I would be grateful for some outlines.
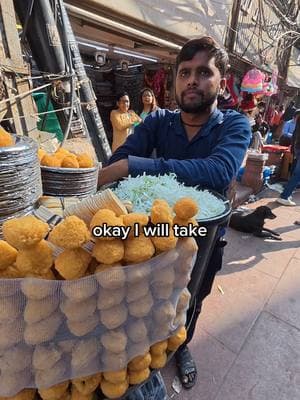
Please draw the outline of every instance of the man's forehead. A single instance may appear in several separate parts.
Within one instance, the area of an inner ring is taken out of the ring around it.
[[[215,62],[215,58],[214,56],[210,56],[206,51],[198,51],[193,57],[192,59],[186,61],[182,61],[179,65],[179,69],[180,68],[187,66],[191,66],[195,64],[204,65],[202,66],[216,67]]]

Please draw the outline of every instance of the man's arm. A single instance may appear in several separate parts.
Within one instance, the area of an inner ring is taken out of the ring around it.
[[[155,134],[158,129],[158,115],[152,115],[147,117],[144,123],[136,127],[133,134],[128,137],[125,143],[114,152],[109,161],[109,166],[106,167],[99,171],[98,187],[118,180],[124,177],[128,176],[128,156],[131,155],[140,156],[145,158],[151,155],[155,146]]]
[[[218,190],[222,190],[228,186],[231,181],[237,174],[246,152],[251,138],[251,130],[248,121],[242,116],[237,115],[223,127],[226,131],[209,157],[203,159],[199,158],[184,160],[180,160],[172,159],[166,160],[162,158],[156,159],[148,159],[131,155],[128,156],[128,173],[132,176],[140,175],[145,172],[146,174],[153,175],[163,174],[172,172],[176,174],[179,180],[184,182],[188,185],[205,187]]]

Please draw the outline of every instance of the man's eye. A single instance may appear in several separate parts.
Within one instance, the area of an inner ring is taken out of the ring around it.
[[[188,71],[181,71],[180,73],[180,77],[184,78],[188,76]]]
[[[202,70],[204,71],[200,71],[199,74],[201,77],[206,77],[210,76],[210,72],[208,71]]]

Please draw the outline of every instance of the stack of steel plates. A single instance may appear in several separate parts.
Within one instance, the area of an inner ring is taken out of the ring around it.
[[[41,168],[43,189],[43,193],[46,195],[67,197],[72,196],[85,196],[96,193],[97,189],[98,173],[99,165],[92,168],[57,168],[42,166]]]
[[[15,136],[15,145],[7,147],[0,147],[0,238],[2,233],[2,225],[6,220],[31,213],[36,202],[42,194],[42,189],[40,167],[37,153],[38,147],[37,143],[30,138],[23,136]]]

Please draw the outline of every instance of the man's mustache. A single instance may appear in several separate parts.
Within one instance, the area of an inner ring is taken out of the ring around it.
[[[181,95],[183,96],[181,97],[183,97],[188,94],[190,93],[194,93],[202,97],[204,96],[204,92],[202,90],[190,88],[185,90],[184,90]]]

